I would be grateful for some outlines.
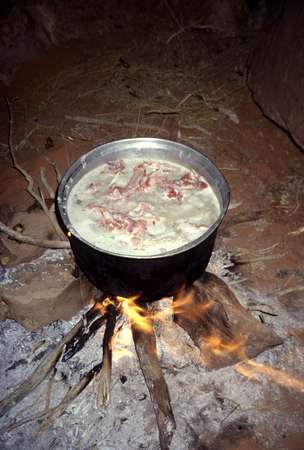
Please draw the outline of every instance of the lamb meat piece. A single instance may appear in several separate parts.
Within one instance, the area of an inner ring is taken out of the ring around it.
[[[119,230],[125,230],[133,235],[132,240],[137,243],[140,243],[142,240],[147,227],[147,221],[143,219],[133,219],[125,213],[120,212],[111,210],[103,206],[100,206],[96,204],[89,204],[87,208],[96,212],[102,217],[96,221],[97,225],[103,227],[108,231]]]
[[[178,191],[172,185],[171,187],[170,185],[166,187],[164,193],[165,191],[165,195],[169,198],[177,199],[178,203],[182,203],[182,201],[184,197],[182,193]]]
[[[115,161],[111,161],[107,162],[107,168],[111,173],[116,174],[122,172],[125,168],[125,162],[122,160],[113,160]]]
[[[116,198],[126,198],[134,193],[140,191],[144,191],[148,187],[149,183],[149,176],[147,176],[146,171],[144,164],[139,164],[133,168],[133,175],[125,186],[120,186],[114,185],[109,187],[107,191],[108,194],[112,195]]]
[[[191,171],[182,176],[180,179],[175,182],[176,185],[180,187],[192,189],[197,189],[201,190],[207,188],[208,184],[202,180],[200,176],[195,172]]]

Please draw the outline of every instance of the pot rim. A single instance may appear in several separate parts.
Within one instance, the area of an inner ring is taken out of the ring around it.
[[[95,147],[88,152],[84,154],[74,162],[66,171],[59,184],[57,191],[56,200],[57,212],[59,212],[62,223],[66,229],[65,232],[69,239],[75,237],[90,247],[98,251],[109,255],[127,259],[141,260],[158,259],[166,258],[172,256],[188,251],[195,247],[212,235],[220,225],[228,210],[230,199],[230,191],[229,186],[224,176],[211,160],[198,150],[183,144],[170,140],[157,138],[141,137],[136,137],[112,141]],[[75,230],[69,219],[66,209],[67,198],[64,194],[68,184],[69,180],[71,180],[76,168],[82,163],[83,169],[86,164],[86,159],[98,152],[99,157],[102,151],[112,147],[125,146],[129,144],[153,144],[154,148],[161,148],[162,145],[172,145],[182,151],[192,152],[197,154],[204,159],[216,174],[216,176],[221,182],[225,190],[225,197],[222,197],[223,206],[222,204],[219,216],[207,231],[194,240],[184,245],[168,251],[151,255],[142,255],[122,254],[110,251],[96,246],[85,239]]]

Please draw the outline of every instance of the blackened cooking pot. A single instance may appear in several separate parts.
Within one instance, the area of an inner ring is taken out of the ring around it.
[[[59,220],[69,238],[72,250],[77,264],[94,285],[107,294],[127,297],[133,295],[140,295],[151,301],[172,295],[180,289],[193,283],[204,271],[210,259],[217,230],[228,208],[229,200],[229,189],[226,181],[221,173],[210,160],[196,150],[182,144],[162,139],[146,138],[132,138],[113,142],[96,147],[72,164],[63,177],[57,191],[57,212]],[[67,212],[67,200],[71,189],[85,173],[100,164],[117,159],[122,159],[129,156],[145,159],[149,158],[164,159],[178,163],[195,170],[204,177],[213,189],[220,203],[220,214],[216,222],[201,236],[183,246],[167,252],[150,256],[127,256],[100,249],[88,242],[77,233],[69,219]]]

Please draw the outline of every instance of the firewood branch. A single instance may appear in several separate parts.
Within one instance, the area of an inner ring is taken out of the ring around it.
[[[79,320],[53,351],[44,358],[35,370],[27,379],[16,387],[13,392],[0,401],[0,417],[4,415],[8,411],[17,404],[37,387],[50,373],[64,353],[68,344],[75,339],[84,326],[85,318]],[[91,315],[95,315],[96,309],[95,305],[87,312],[86,316],[91,313]]]
[[[103,363],[99,363],[92,368],[87,374],[82,377],[80,381],[69,389],[60,403],[49,410],[49,412],[43,416],[44,418],[39,428],[41,430],[46,428],[50,423],[54,421],[62,415],[66,409],[96,376],[100,371]]]
[[[58,224],[55,216],[48,208],[44,199],[43,195],[39,194],[35,191],[33,178],[18,162],[15,153],[13,142],[13,133],[14,121],[12,111],[11,104],[8,98],[4,97],[7,107],[8,114],[9,120],[8,145],[9,152],[12,162],[13,166],[25,179],[27,183],[27,191],[35,200],[40,206],[48,218],[57,235],[58,235],[60,239],[63,235],[62,231]]]
[[[51,199],[54,200],[55,198],[55,193],[53,189],[52,188],[49,183],[45,172],[45,168],[44,167],[40,167],[40,176],[41,180],[47,191]]]
[[[97,404],[100,406],[108,406],[110,402],[111,379],[112,371],[112,342],[116,323],[117,311],[116,307],[111,303],[107,308],[108,312],[106,328],[103,340],[103,355],[102,368],[98,376],[97,380],[98,384],[97,393]]]
[[[70,388],[68,390],[61,401],[55,406],[49,409],[44,408],[44,410],[34,415],[27,417],[9,425],[9,426],[5,428],[0,430],[1,434],[4,434],[5,432],[9,432],[21,426],[33,421],[37,420],[41,421],[39,431],[44,429],[51,423],[61,416],[67,408],[95,377],[99,372],[103,364],[99,363],[92,368],[88,373],[81,378],[79,382]]]
[[[68,241],[56,240],[45,240],[33,238],[27,235],[23,235],[23,234],[13,230],[9,227],[4,224],[5,223],[0,222],[0,232],[4,233],[11,238],[19,242],[44,248],[55,249],[69,249],[70,245]]]
[[[146,333],[138,329],[135,324],[132,324],[132,332],[136,351],[140,364],[141,369],[145,379],[146,384],[148,388],[156,417],[159,432],[160,444],[161,450],[168,450],[173,436],[176,425],[170,401],[170,397],[167,385],[163,375],[159,360],[157,356],[156,344],[156,340],[152,324],[151,322],[151,333]]]
[[[102,307],[102,302],[105,297],[103,297],[97,304],[84,315],[83,320],[84,325],[79,331],[67,344],[65,348],[64,352],[62,356],[62,361],[65,362],[74,356],[78,352],[82,349],[88,340],[94,336],[97,331],[103,324],[107,320],[108,314],[107,309]]]
[[[22,383],[9,395],[0,402],[0,417],[2,416],[10,409],[18,403],[40,384],[47,376],[55,365],[60,357],[63,349],[64,343],[68,340],[77,332],[78,328],[77,324],[70,332],[65,338],[63,342],[51,352],[51,354],[47,356],[47,358],[42,361],[31,376]]]

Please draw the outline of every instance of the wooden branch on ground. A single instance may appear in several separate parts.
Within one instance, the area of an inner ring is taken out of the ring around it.
[[[111,380],[112,370],[112,341],[116,324],[117,310],[114,304],[109,304],[107,307],[107,321],[106,328],[103,340],[103,354],[102,367],[97,379],[98,386],[97,391],[97,404],[100,406],[108,406],[110,401]]]
[[[223,229],[225,230],[236,225],[245,223],[256,222],[262,218],[266,210],[257,210],[255,211],[243,212],[232,214],[234,215],[227,217],[223,223]]]
[[[44,167],[40,167],[40,176],[41,180],[47,191],[51,199],[54,200],[55,198],[55,193],[53,189],[52,188],[49,183],[45,172],[45,168]]]
[[[87,374],[82,377],[78,384],[71,387],[66,393],[61,402],[55,406],[49,409],[45,408],[40,412],[32,416],[23,418],[17,422],[12,423],[3,429],[0,430],[1,434],[11,431],[19,427],[28,423],[36,420],[41,421],[39,431],[44,429],[52,422],[62,415],[66,409],[73,401],[86,387],[98,373],[101,369],[102,365],[101,362],[93,367]],[[46,405],[47,407],[50,405]]]
[[[37,418],[44,418],[39,428],[39,430],[45,429],[50,423],[54,421],[62,415],[66,409],[75,399],[87,386],[96,376],[100,371],[102,367],[102,363],[98,363],[85,375],[81,379],[78,383],[74,385],[69,389],[60,403],[52,408],[45,414]],[[35,420],[35,417],[32,419]]]
[[[0,232],[3,232],[11,238],[19,242],[40,247],[54,249],[69,249],[70,245],[69,241],[47,240],[33,238],[13,230],[9,227],[4,224],[5,223],[0,222]]]
[[[10,101],[4,96],[7,107],[9,119],[9,126],[8,143],[9,153],[11,157],[13,166],[25,179],[27,182],[27,186],[26,190],[36,201],[40,206],[45,213],[49,220],[56,233],[59,237],[63,237],[62,231],[58,224],[55,216],[50,212],[42,195],[37,193],[34,188],[34,182],[31,176],[17,161],[13,144],[13,129],[14,123]]]
[[[99,125],[105,125],[121,127],[126,128],[135,128],[139,129],[150,130],[159,132],[160,131],[167,132],[166,128],[159,127],[155,125],[147,124],[140,124],[133,122],[116,122],[110,119],[104,118],[89,117],[81,116],[75,116],[65,115],[65,119],[68,120],[86,124]]]
[[[200,351],[203,363],[212,369],[228,366],[247,359],[252,358],[271,347],[282,344],[283,340],[269,328],[254,318],[238,301],[234,293],[222,279],[211,273],[205,272],[190,288],[175,298],[173,302],[174,321],[186,331]]]
[[[133,337],[136,351],[144,378],[149,391],[154,410],[156,417],[159,432],[160,444],[161,450],[168,450],[176,427],[176,425],[170,401],[170,396],[166,382],[163,375],[159,360],[157,355],[155,334],[154,333],[152,323],[151,324],[152,333],[146,333],[136,327],[136,324],[132,323],[132,329]]]
[[[51,165],[54,171],[56,178],[56,179],[58,186],[61,180],[61,174],[59,169],[55,161],[51,160],[47,155],[43,154],[43,156],[49,164],[50,165]]]
[[[0,430],[1,434],[11,431],[19,427],[35,420],[40,420],[41,422],[39,429],[39,431],[44,429],[52,422],[62,415],[66,409],[73,401],[86,387],[98,373],[101,369],[102,365],[101,362],[93,367],[87,374],[82,377],[78,384],[74,385],[68,390],[60,403],[50,409],[46,409],[30,417],[26,417],[17,422],[11,424],[5,428]]]
[[[0,417],[4,415],[8,411],[17,404],[31,392],[47,377],[58,361],[63,355],[67,345],[75,338],[84,325],[84,319],[80,319],[75,325],[51,353],[47,354],[34,371],[25,381],[20,384],[5,398],[0,401]],[[90,309],[90,311],[94,309],[95,305]]]

